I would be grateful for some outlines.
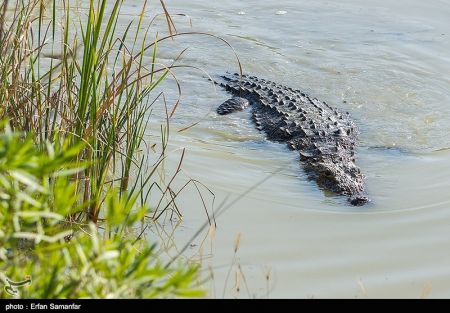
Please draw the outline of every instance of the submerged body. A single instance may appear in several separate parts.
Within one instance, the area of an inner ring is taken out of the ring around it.
[[[354,153],[358,132],[356,126],[347,113],[343,114],[326,103],[310,97],[299,90],[295,90],[254,76],[241,76],[236,74],[221,76],[215,81],[235,96],[218,107],[217,113],[222,115],[245,109],[250,106],[252,110],[252,116],[258,130],[265,132],[269,140],[280,142],[286,142],[291,149],[299,151],[300,159],[309,178],[316,181],[319,186],[338,194],[349,196],[350,203],[354,205],[362,205],[370,201],[364,194],[364,176],[356,165]]]

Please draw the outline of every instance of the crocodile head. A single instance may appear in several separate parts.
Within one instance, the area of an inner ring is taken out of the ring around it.
[[[370,200],[367,196],[360,194],[348,198],[349,203],[352,205],[356,206],[360,206],[364,205],[369,202],[370,202]]]
[[[339,194],[349,196],[349,201],[352,205],[359,206],[371,201],[364,195],[364,185],[363,181],[364,177],[359,169],[351,159],[343,162],[334,162],[331,160],[324,160],[313,165],[314,169],[313,169],[318,185]]]

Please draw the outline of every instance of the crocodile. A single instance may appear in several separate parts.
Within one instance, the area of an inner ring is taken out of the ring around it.
[[[348,112],[343,113],[328,104],[310,96],[304,92],[253,76],[228,73],[213,79],[214,83],[219,85],[234,96],[222,103],[216,110],[219,115],[223,115],[250,108],[252,112],[252,119],[258,130],[264,132],[268,140],[276,142],[286,143],[290,149],[298,151],[300,155],[300,161],[309,179],[315,181],[319,187],[339,195],[347,196],[351,205],[360,206],[370,201],[365,193],[364,176],[359,168],[355,163],[355,148],[357,143],[358,131],[356,124],[352,120]]]

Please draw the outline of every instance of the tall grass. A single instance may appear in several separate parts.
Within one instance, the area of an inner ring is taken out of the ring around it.
[[[149,190],[159,188],[166,197],[173,198],[173,191],[159,186],[152,177],[164,158],[168,137],[168,127],[161,127],[161,154],[151,168],[147,168],[148,159],[137,152],[145,146],[144,136],[149,120],[149,111],[154,102],[162,94],[155,94],[155,89],[170,73],[170,67],[156,65],[158,38],[148,39],[149,29],[142,26],[147,3],[146,0],[139,16],[119,32],[118,21],[123,1],[90,0],[86,14],[80,15],[73,9],[69,0],[55,1],[34,0],[26,1],[3,1],[0,12],[0,119],[7,118],[13,130],[33,132],[35,143],[42,147],[48,142],[68,139],[74,145],[81,141],[88,144],[76,157],[79,162],[89,161],[92,165],[74,176],[78,191],[89,204],[88,208],[73,215],[73,219],[79,221],[83,220],[98,221],[107,189],[118,188],[120,194],[140,194],[140,202],[148,201]],[[170,35],[161,40],[170,38],[175,28],[167,9],[161,2]],[[144,56],[151,60],[151,64],[145,64]]]
[[[162,0],[161,8],[167,24],[168,36],[149,38],[151,24],[144,27],[145,0],[139,16],[123,28],[118,26],[122,0],[90,0],[86,10],[74,8],[70,0],[5,0],[0,5],[0,120],[9,123],[0,134],[0,280],[8,285],[8,279],[20,280],[24,271],[39,279],[31,290],[21,294],[27,297],[130,297],[197,296],[203,294],[195,289],[197,276],[197,266],[172,267],[172,262],[164,266],[159,263],[154,247],[145,242],[137,247],[139,238],[126,232],[147,215],[156,219],[169,209],[179,215],[175,200],[178,194],[170,186],[180,170],[182,158],[175,174],[168,183],[158,181],[156,174],[165,160],[169,134],[169,123],[161,127],[159,151],[151,164],[147,151],[151,150],[145,139],[151,108],[157,100],[165,97],[155,89],[171,74],[177,60],[169,66],[158,64],[158,43],[177,36],[175,25]],[[151,215],[146,204],[154,191],[160,198]],[[166,120],[175,112],[178,101],[170,111],[166,106]],[[100,232],[94,227],[104,221]],[[33,257],[26,257],[30,249]],[[0,297],[8,296],[0,291]]]

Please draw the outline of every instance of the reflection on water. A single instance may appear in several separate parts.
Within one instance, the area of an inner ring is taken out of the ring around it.
[[[216,205],[226,198],[230,201],[278,169],[283,169],[244,197],[218,219],[213,239],[198,238],[193,244],[213,249],[203,257],[204,269],[213,268],[212,296],[222,297],[224,288],[226,297],[240,296],[273,297],[447,297],[450,291],[450,199],[448,195],[450,184],[450,56],[450,23],[448,19],[450,8],[444,1],[427,2],[409,1],[408,5],[382,0],[360,1],[236,1],[217,2],[197,1],[171,1],[167,4],[173,13],[186,13],[192,20],[192,29],[186,17],[175,17],[179,31],[209,32],[221,36],[232,44],[238,54],[246,72],[298,88],[351,113],[361,131],[358,163],[367,177],[368,192],[373,202],[370,206],[359,208],[349,207],[344,199],[326,195],[307,179],[299,164],[297,154],[279,144],[267,142],[248,119],[248,112],[218,117],[213,110],[229,96],[221,90],[215,90],[200,71],[178,69],[177,76],[182,83],[183,92],[180,107],[172,121],[171,149],[187,148],[183,173],[204,183],[214,192]],[[212,74],[237,70],[237,64],[232,51],[223,42],[200,36],[179,38],[160,46],[161,62],[174,59],[179,48],[189,47],[182,59],[182,64],[194,64]],[[182,246],[206,219],[196,192],[181,195],[184,216],[183,227],[170,235],[178,246]],[[140,10],[139,5],[128,5],[122,17],[123,25]],[[234,241],[240,232],[242,236],[238,253],[234,256]],[[166,166],[169,170],[177,167],[177,159],[168,159]],[[199,125],[179,133],[175,132],[199,121]],[[241,281],[241,294],[236,294],[236,280]],[[166,94],[169,100],[177,99],[175,94]],[[193,245],[192,254],[199,252]],[[234,264],[230,275],[230,263]]]

